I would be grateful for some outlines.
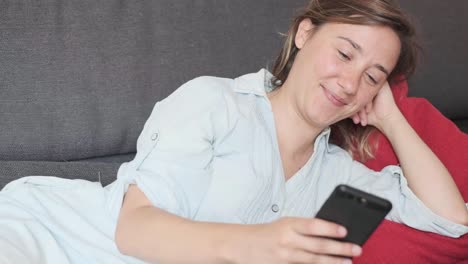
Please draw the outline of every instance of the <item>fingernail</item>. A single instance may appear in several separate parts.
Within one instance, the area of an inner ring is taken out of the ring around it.
[[[352,264],[352,261],[349,259],[345,259],[343,262],[343,264]]]
[[[362,251],[361,247],[360,247],[356,245],[355,244],[352,248],[352,253],[355,255],[359,255],[363,252]]]

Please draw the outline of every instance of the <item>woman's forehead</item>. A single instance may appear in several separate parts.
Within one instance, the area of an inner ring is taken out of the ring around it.
[[[329,38],[347,45],[363,56],[371,57],[378,60],[389,68],[393,68],[398,60],[401,46],[399,36],[390,27],[377,25],[360,25],[336,23],[327,23],[322,26],[321,30],[322,34],[327,34]]]

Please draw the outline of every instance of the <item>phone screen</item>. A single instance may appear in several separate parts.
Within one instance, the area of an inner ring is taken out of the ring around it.
[[[316,215],[317,218],[337,223],[347,228],[347,236],[339,240],[351,242],[359,245],[363,245],[392,208],[391,202],[387,200],[352,187],[343,184],[337,186]]]

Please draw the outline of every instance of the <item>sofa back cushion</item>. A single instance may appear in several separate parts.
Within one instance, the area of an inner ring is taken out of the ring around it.
[[[468,84],[466,80],[468,73],[468,36],[467,32],[468,22],[466,15],[468,8],[468,1],[464,0],[443,1],[435,0],[400,0],[402,7],[412,16],[420,35],[421,45],[424,51],[415,76],[409,81],[409,96],[425,97],[446,116],[452,119],[464,132],[468,134]]]
[[[0,160],[46,160],[53,161],[76,160],[135,152],[136,140],[154,104],[191,78],[202,75],[234,77],[271,65],[281,45],[282,39],[278,33],[287,31],[290,19],[308,0],[286,0],[227,1],[205,0],[184,1],[162,0],[146,1],[130,0],[126,1],[114,0],[99,1],[89,0],[74,1],[54,0],[29,1],[25,0],[0,0],[0,81],[2,88],[0,102],[0,122],[2,129],[0,135]],[[463,47],[468,37],[461,29],[468,27],[468,21],[463,16],[468,4],[466,0],[454,0],[448,4],[435,0],[420,1],[406,0],[401,3],[420,20],[420,26],[425,34],[428,58],[410,86],[410,95],[426,97],[451,118],[457,118],[460,125],[468,119],[468,92],[464,78],[467,74],[468,50]]]
[[[304,1],[263,0],[251,1],[184,1],[162,0],[153,1],[87,0],[75,1],[53,0],[30,1],[22,0],[0,1],[0,80],[2,87],[0,102],[0,121],[2,129],[0,136],[0,160],[74,160],[134,152],[137,138],[156,101],[161,100],[183,83],[199,75],[212,75],[233,77],[249,72],[254,72],[272,62],[281,44],[279,33],[287,30],[289,20]]]

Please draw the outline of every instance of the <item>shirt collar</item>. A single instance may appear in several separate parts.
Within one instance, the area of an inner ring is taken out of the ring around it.
[[[267,93],[273,90],[273,86],[271,82],[273,75],[269,71],[265,69],[261,69],[256,73],[252,73],[241,76],[235,79],[235,84],[234,91],[240,93],[248,94],[252,94],[263,97],[269,102],[267,97]],[[327,152],[329,152],[329,139],[331,131],[330,127],[323,130],[317,137],[314,144],[314,152],[320,145],[324,144]]]
[[[271,80],[273,76],[270,72],[265,69],[262,69],[256,73],[252,73],[241,76],[235,79],[235,84],[234,91],[239,93],[254,94],[263,97],[267,97],[267,92],[270,92],[273,88],[272,83],[271,85]]]
[[[329,145],[329,140],[331,132],[331,128],[329,127],[328,127],[324,129],[317,137],[314,144],[314,152],[318,146],[324,144],[327,152],[330,152]]]

